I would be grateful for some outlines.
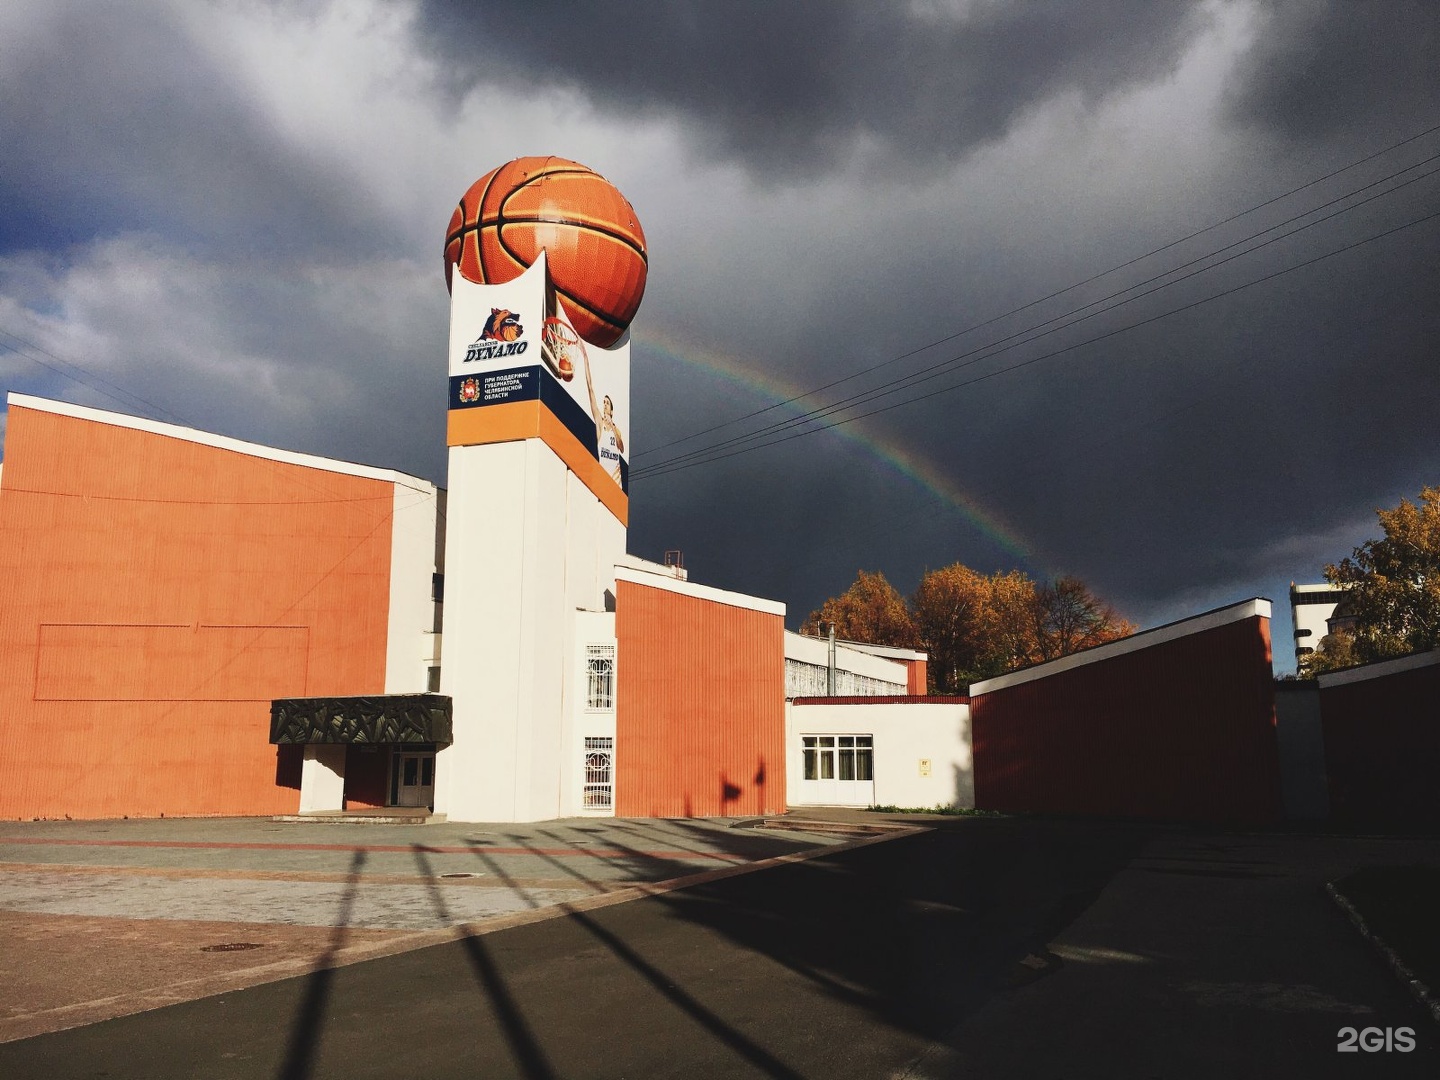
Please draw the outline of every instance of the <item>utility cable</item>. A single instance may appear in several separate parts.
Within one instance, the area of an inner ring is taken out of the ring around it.
[[[632,475],[631,480],[669,474],[780,444],[892,410],[914,402],[940,396],[1052,358],[1204,305],[1296,271],[1440,217],[1440,210],[1429,214],[1216,293],[1179,306],[1158,314],[1020,362],[971,378],[865,412],[842,418],[826,424],[787,434],[769,441],[736,448],[713,457],[646,469],[642,478]]]
[[[910,374],[750,433],[686,453],[636,471],[641,478],[652,470],[689,459],[708,457],[712,451],[748,442],[785,429],[804,425],[941,377],[949,371],[967,367],[1119,308],[1266,247],[1402,189],[1410,184],[1440,172],[1439,167],[1411,178],[1384,191],[1248,248],[1113,304],[1108,302],[1217,255],[1351,197],[1355,194],[1400,175],[1396,173],[1292,218],[1105,297],[966,352],[931,365]],[[1041,328],[1101,304],[1109,305],[1037,334]],[[1439,153],[1426,161],[1440,159]]]
[[[745,421],[810,397],[993,324],[1089,284],[1205,234],[1406,146],[1440,130],[1440,125],[1435,125],[1323,175],[1279,194],[1101,272],[1005,312],[818,387],[735,418],[692,433],[648,449],[636,455],[636,460],[667,448]]]
[[[931,380],[958,367],[966,367],[1118,308],[1253,252],[1397,191],[1440,170],[1433,169],[1342,209],[1153,288],[1112,305],[1108,302],[1147,284],[1158,281],[1196,264],[1283,227],[1438,158],[1438,154],[1430,158],[1347,193],[1293,217],[1112,294],[968,351],[918,370],[910,374],[757,430],[672,457],[656,464],[636,470],[635,477],[642,478],[655,470],[687,460],[711,456],[716,451],[758,439],[787,428],[800,426]],[[1041,333],[1036,333],[1040,328],[1102,304],[1110,305]]]
[[[1227,387],[1194,397],[1184,404],[1163,413],[1139,419],[1126,429],[1087,443],[1087,451],[1114,445],[1138,431],[1169,421],[1198,407],[1209,404],[1230,394],[1233,388]],[[909,514],[848,535],[849,542],[866,541],[907,529],[953,510],[953,506],[941,505]],[[1332,345],[1357,332],[1394,319],[1401,313],[1401,309],[1395,309],[1347,326],[1315,343],[1316,348]],[[1015,461],[1015,465],[1026,468],[1057,461],[1060,455],[1053,451],[1046,451]],[[998,483],[973,491],[967,491],[966,496],[977,500],[1001,492],[1007,485]],[[1438,269],[1427,276],[1432,280],[1440,273]],[[1072,463],[1075,459],[1072,454],[1064,459]]]
[[[1293,229],[1115,303],[1109,302],[1146,284],[1168,277],[1189,266],[1209,260],[1224,251],[1255,239],[1274,229],[1312,214],[1325,207],[1317,207],[1300,215],[1113,294],[1002,338],[926,367],[908,375],[755,431],[688,452],[635,471],[634,478],[639,479],[676,464],[697,459],[710,459],[719,451],[748,442],[759,440],[788,428],[799,427],[933,380],[959,368],[964,368],[1124,306],[1266,247],[1381,198],[1440,171],[1432,169],[1361,201]],[[1060,319],[1070,320],[1040,333],[1040,328]],[[1109,305],[1075,318],[1070,318],[1098,304]],[[1325,205],[1351,198],[1361,188]]]

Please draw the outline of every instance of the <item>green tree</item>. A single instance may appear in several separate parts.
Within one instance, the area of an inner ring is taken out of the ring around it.
[[[816,636],[826,636],[830,625],[834,624],[836,636],[845,640],[900,647],[914,647],[919,641],[915,626],[905,600],[880,572],[872,572],[858,571],[857,580],[840,596],[829,599],[817,610],[812,612],[799,629],[801,633]]]
[[[1364,662],[1357,654],[1354,634],[1347,630],[1337,630],[1322,637],[1317,644],[1315,651],[1300,658],[1297,675],[1302,678],[1313,678],[1326,672],[1355,666]]]
[[[1347,590],[1343,603],[1354,626],[1349,630],[1351,662],[1363,663],[1440,647],[1440,487],[1423,487],[1417,504],[1403,498],[1397,508],[1376,511],[1384,536],[1364,543],[1350,557],[1325,568],[1326,580]],[[1326,651],[1325,643],[1336,635],[1327,635],[1315,657]]]

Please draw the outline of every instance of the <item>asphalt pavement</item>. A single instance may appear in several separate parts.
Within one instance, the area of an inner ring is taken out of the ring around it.
[[[933,830],[852,846],[794,835],[791,860],[725,876],[556,917],[502,862],[487,870],[510,883],[538,919],[402,952],[0,1045],[0,1077],[610,1077],[1227,1077],[1434,1076],[1439,1062],[1435,1027],[1323,892],[1324,881],[1367,862],[1440,862],[1436,841],[1241,834],[1069,821],[930,819]],[[640,844],[579,858],[530,843],[533,880],[569,880],[599,899],[604,881],[629,880]],[[456,897],[428,840],[408,853],[437,922],[453,925]],[[1345,1026],[1414,1030],[1414,1050],[1340,1051]],[[345,948],[360,886],[358,877],[339,896],[329,930],[331,948]]]

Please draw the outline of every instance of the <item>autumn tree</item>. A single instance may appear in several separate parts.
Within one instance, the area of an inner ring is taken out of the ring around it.
[[[927,671],[931,692],[955,693],[983,667],[981,657],[987,651],[986,628],[992,623],[989,580],[967,566],[957,563],[925,573],[912,598],[915,626],[928,654]]]
[[[914,647],[919,641],[915,626],[905,600],[879,571],[873,573],[861,570],[856,580],[841,596],[829,599],[817,610],[812,612],[802,625],[800,633],[824,637],[833,623],[837,637],[853,641],[900,647]]]
[[[1036,590],[1033,581],[1020,571],[984,575],[958,563],[925,573],[911,600],[915,623],[922,643],[930,655],[927,666],[932,691],[939,693],[961,693],[970,682],[999,674],[1024,663],[1034,649],[1029,634],[1031,605]]]
[[[1347,659],[1357,664],[1440,647],[1440,487],[1423,487],[1417,504],[1403,498],[1397,508],[1376,511],[1384,536],[1364,543],[1353,551],[1352,556],[1325,568],[1325,579],[1346,589],[1344,604],[1350,627]],[[1315,661],[1308,668],[1317,669],[1323,661]]]
[[[1133,634],[1137,628],[1093,594],[1084,582],[1072,576],[1063,576],[1036,589],[1032,605],[1033,661],[1039,662],[1053,659]]]
[[[1133,633],[1135,628],[1097,598],[1081,580],[1067,576],[1040,586],[1020,570],[984,575],[959,563],[926,572],[908,603],[881,574],[862,571],[848,590],[810,614],[800,632],[822,636],[833,622],[838,637],[877,644],[922,648],[927,651],[930,691],[937,693],[963,693],[969,684]]]

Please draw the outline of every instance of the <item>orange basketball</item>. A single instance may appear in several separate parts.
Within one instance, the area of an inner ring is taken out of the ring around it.
[[[503,284],[521,275],[545,250],[552,282],[574,320],[576,331],[587,341],[603,348],[615,342],[633,319],[644,293],[648,264],[644,235],[631,205],[613,185],[584,165],[556,157],[523,157],[498,167],[474,183],[460,200],[447,229],[444,254],[447,288],[451,286],[453,266],[469,281],[479,284]]]

